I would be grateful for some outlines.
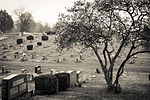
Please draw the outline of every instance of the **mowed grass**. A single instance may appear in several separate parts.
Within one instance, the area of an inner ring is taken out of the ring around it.
[[[30,73],[34,73],[34,69],[36,65],[40,65],[43,73],[50,73],[50,69],[54,68],[57,72],[61,71],[76,70],[82,70],[84,75],[85,82],[82,86],[81,88],[71,88],[66,91],[60,92],[56,94],[52,95],[37,95],[31,98],[30,100],[93,100],[146,100],[150,100],[150,82],[147,77],[150,72],[150,54],[146,54],[138,55],[138,58],[135,59],[137,63],[133,64],[126,64],[125,69],[125,74],[122,74],[124,75],[120,77],[120,83],[122,87],[122,93],[118,94],[108,93],[106,90],[106,84],[103,73],[97,74],[95,72],[98,67],[101,71],[100,65],[97,60],[96,57],[91,50],[88,50],[83,53],[83,57],[86,59],[79,63],[76,63],[76,58],[80,58],[79,57],[80,48],[76,48],[71,50],[62,52],[61,54],[57,51],[56,50],[56,45],[53,44],[53,39],[54,41],[55,36],[49,36],[49,41],[47,41],[43,42],[40,38],[42,34],[38,34],[40,35],[33,35],[36,37],[35,40],[31,41],[26,40],[26,35],[22,37],[20,37],[25,39],[23,46],[17,45],[16,42],[17,35],[13,35],[15,36],[10,38],[12,39],[3,40],[8,44],[13,43],[16,48],[16,51],[12,48],[10,48],[9,52],[6,53],[7,57],[8,57],[8,61],[0,61],[0,67],[5,66],[7,66],[11,71],[11,73],[7,74],[0,74],[1,79],[5,76],[6,76],[13,73],[21,73],[21,69],[26,68],[29,72]],[[28,55],[28,61],[20,62],[20,58],[21,54],[18,58],[14,59],[13,56],[14,52],[19,52],[25,51]],[[29,44],[33,44],[34,46],[34,50],[30,51],[26,51],[26,45]],[[114,74],[115,74],[118,67],[122,58],[119,58],[116,63],[115,67],[115,71]],[[43,46],[40,47],[36,46],[36,41],[42,41]],[[29,83],[29,88],[30,90],[34,89],[34,81],[33,83]],[[31,55],[34,51],[36,54],[35,59],[31,59]],[[64,58],[66,59],[61,61],[63,62],[57,63],[57,61],[58,57],[59,58]],[[48,60],[42,60],[42,59],[43,54],[47,56]],[[95,78],[90,77],[95,74]],[[73,54],[73,57],[70,57],[71,54]],[[1,46],[1,52],[3,51]]]

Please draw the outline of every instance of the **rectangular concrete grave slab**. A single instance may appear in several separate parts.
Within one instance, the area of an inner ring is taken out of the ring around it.
[[[69,73],[70,77],[70,86],[68,86],[72,88],[73,86],[74,88],[77,82],[76,71],[74,70],[70,70],[65,73]]]
[[[2,79],[2,100],[12,100],[18,98],[23,94],[28,92],[27,77],[27,75],[25,74],[13,74],[11,75],[10,75]]]
[[[83,72],[81,71],[77,71],[76,73],[77,79],[77,83],[82,83],[83,81]]]

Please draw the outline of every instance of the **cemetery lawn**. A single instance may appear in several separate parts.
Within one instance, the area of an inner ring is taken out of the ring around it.
[[[135,64],[131,64],[127,63],[125,66],[125,72],[120,78],[120,83],[122,87],[122,93],[118,94],[108,93],[106,90],[106,83],[102,71],[100,74],[96,74],[96,68],[97,68],[101,69],[95,55],[94,56],[92,51],[85,51],[82,56],[86,59],[79,63],[76,63],[76,58],[79,58],[79,48],[72,50],[64,52],[63,52],[61,56],[59,54],[56,50],[56,46],[53,44],[54,36],[49,36],[50,39],[48,41],[42,42],[43,43],[41,47],[36,46],[36,44],[39,40],[41,42],[41,38],[40,40],[41,35],[36,35],[35,33],[34,37],[36,37],[34,41],[29,41],[25,40],[23,44],[23,46],[19,45],[16,44],[16,38],[18,38],[16,34],[14,37],[9,37],[9,39],[6,39],[0,42],[0,54],[1,52],[0,58],[1,58],[4,51],[2,47],[1,43],[4,42],[9,45],[12,43],[15,44],[16,49],[10,48],[8,52],[5,53],[8,59],[7,61],[0,61],[0,69],[4,66],[8,67],[12,73],[0,74],[0,78],[2,79],[4,77],[10,74],[15,73],[21,73],[21,69],[27,69],[30,73],[34,73],[34,69],[36,65],[40,65],[43,73],[50,73],[50,69],[54,68],[57,72],[62,71],[75,70],[79,70],[83,71],[85,81],[81,88],[80,87],[70,88],[66,91],[60,91],[53,95],[38,95],[34,96],[29,100],[150,100],[150,81],[148,80],[148,76],[150,73],[150,54],[146,54],[138,55],[136,59],[135,58],[136,62]],[[16,52],[23,52],[23,51],[27,53],[29,57],[28,61],[20,62],[20,54],[18,58],[14,59],[13,54]],[[34,49],[30,51],[27,51],[26,48],[27,44],[32,44],[34,45]],[[34,82],[29,82],[29,90],[35,89],[34,88]],[[119,58],[116,63],[115,69],[115,73],[116,73],[117,67],[122,59],[123,58]],[[31,54],[35,51],[36,55],[35,59],[31,59]],[[42,55],[47,55],[48,60],[42,60]],[[57,58],[63,58],[63,60],[59,63],[57,63]],[[20,37],[26,39],[26,35],[22,37]],[[73,53],[73,57],[69,56]],[[0,93],[0,99],[1,97],[1,91]]]

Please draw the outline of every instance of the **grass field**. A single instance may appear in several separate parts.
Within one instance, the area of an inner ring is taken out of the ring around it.
[[[136,59],[135,58],[136,62],[135,64],[126,64],[125,69],[125,74],[122,75],[120,79],[120,83],[122,87],[122,93],[120,94],[115,94],[107,93],[106,88],[106,83],[104,79],[103,73],[99,74],[95,74],[96,68],[100,68],[99,64],[95,56],[92,51],[88,50],[83,53],[83,57],[86,59],[79,63],[76,63],[76,58],[80,58],[79,57],[80,48],[78,48],[67,51],[60,53],[56,51],[56,46],[52,43],[56,36],[49,36],[49,40],[44,42],[41,39],[42,34],[34,34],[35,40],[30,41],[25,39],[28,34],[27,34],[22,37],[19,37],[24,39],[24,41],[23,45],[18,45],[16,44],[16,40],[19,36],[14,34],[15,35],[8,35],[4,40],[0,40],[0,59],[4,53],[7,57],[7,61],[0,61],[0,70],[2,66],[7,66],[11,71],[11,73],[5,74],[0,74],[1,79],[6,76],[13,73],[21,73],[21,69],[26,68],[29,72],[30,73],[34,73],[34,69],[36,65],[40,65],[42,68],[42,72],[45,73],[50,73],[50,69],[53,68],[57,70],[55,71],[67,71],[72,69],[75,70],[82,70],[84,74],[85,83],[83,84],[81,88],[73,88],[66,90],[68,91],[58,92],[57,94],[53,95],[37,95],[31,98],[31,100],[93,100],[91,99],[98,100],[150,100],[150,82],[148,79],[147,75],[150,74],[150,54],[146,54],[138,55]],[[24,52],[28,55],[28,61],[20,62],[20,58],[23,51]],[[26,45],[28,44],[33,44],[35,48],[31,51],[27,51],[26,49]],[[4,43],[8,45],[8,46],[13,45],[13,47],[10,47],[9,50],[3,50],[2,42],[3,43]],[[115,70],[115,74],[116,72],[118,64],[119,65],[122,58],[119,58],[116,63]],[[44,44],[40,47],[36,45],[37,41],[40,41]],[[14,59],[14,56],[13,56],[15,52],[19,52],[19,56],[18,57]],[[29,83],[29,89],[34,89],[34,87],[33,83]],[[31,59],[31,56],[32,52],[36,54],[34,59]],[[48,59],[49,60],[42,60],[42,56],[43,56],[46,55]],[[58,63],[57,62],[57,58],[61,59],[63,58],[62,62]],[[95,75],[94,79],[90,76]],[[70,57],[71,54],[73,54],[73,57]],[[0,37],[4,37],[2,34]],[[15,49],[13,48],[15,45]]]

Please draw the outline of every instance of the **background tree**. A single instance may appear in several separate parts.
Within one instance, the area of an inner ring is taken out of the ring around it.
[[[50,25],[47,23],[45,23],[43,27],[43,31],[46,32],[50,31],[51,29]]]
[[[61,50],[65,48],[71,48],[78,45],[82,45],[82,47],[88,48],[92,48],[98,60],[103,71],[104,75],[108,88],[109,91],[117,92],[117,93],[121,92],[121,88],[120,86],[119,79],[122,74],[124,71],[124,69],[126,62],[136,54],[150,52],[150,51],[144,50],[142,49],[143,43],[143,41],[146,41],[150,39],[150,38],[144,35],[149,29],[145,30],[148,25],[148,16],[150,9],[150,1],[148,0],[95,0],[94,2],[90,2],[80,1],[75,2],[73,7],[67,10],[69,14],[61,14],[59,20],[59,21],[56,25],[57,33],[57,37],[56,42]],[[124,52],[123,60],[119,66],[115,66],[115,62],[120,55]],[[118,70],[115,70],[117,74],[114,76],[114,66]],[[114,80],[113,81],[113,76],[116,79]]]
[[[31,28],[35,31],[34,32],[42,33],[43,31],[43,25],[39,22],[37,23],[35,23],[32,27],[34,28]]]
[[[4,33],[8,31],[11,31],[14,25],[14,23],[11,17],[6,11],[7,10],[0,10],[0,31]]]
[[[34,25],[33,24],[33,18],[31,13],[26,11],[25,12],[25,8],[21,8],[14,10],[15,15],[18,17],[17,26],[19,27],[20,31],[22,34],[23,36],[23,32],[26,32],[24,31],[29,32],[30,30],[30,26]]]

